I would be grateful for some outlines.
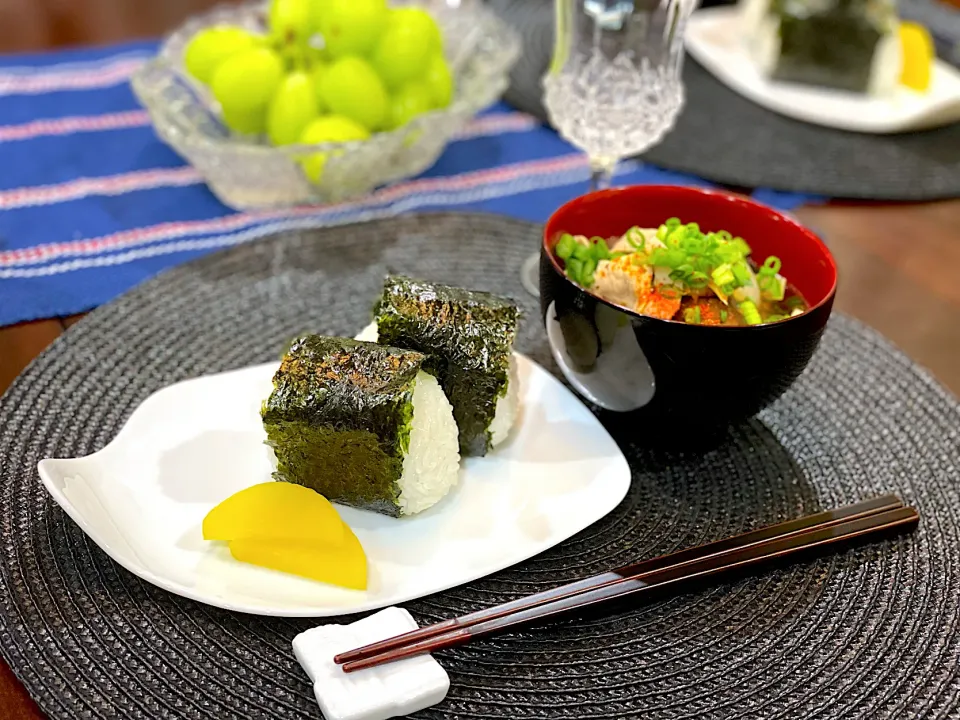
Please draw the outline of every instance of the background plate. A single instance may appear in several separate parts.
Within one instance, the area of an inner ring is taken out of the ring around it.
[[[918,93],[901,86],[891,97],[870,97],[795,84],[770,81],[763,77],[747,51],[743,39],[741,12],[738,7],[715,7],[700,10],[691,17],[685,37],[687,51],[716,77],[741,95],[771,110],[795,119],[842,130],[881,134],[930,129],[960,121],[960,70],[940,60],[935,60],[929,92]]]
[[[631,491],[617,509],[576,537],[520,565],[462,587],[404,605],[421,624],[514,598],[632,561],[884,492],[896,492],[923,514],[918,531],[909,536],[608,615],[575,619],[437,654],[452,679],[445,701],[418,714],[421,718],[707,718],[881,720],[958,717],[960,706],[960,523],[960,407],[954,398],[877,335],[837,315],[807,372],[781,400],[752,421],[731,429],[719,447],[698,454],[645,449],[629,428],[606,422],[632,467]],[[517,349],[556,374],[534,302],[520,288],[518,267],[540,240],[536,225],[486,215],[413,216],[273,237],[170,270],[74,325],[0,398],[0,651],[52,720],[102,718],[317,719],[310,683],[294,658],[289,641],[315,621],[244,615],[203,605],[163,591],[118,567],[59,509],[40,484],[35,465],[42,457],[84,455],[103,447],[151,392],[184,378],[274,361],[278,344],[304,328],[339,334],[356,332],[369,319],[369,303],[388,269],[494,290],[522,299],[526,312]],[[676,432],[696,433],[694,422]]]
[[[38,468],[47,490],[97,545],[128,570],[166,590],[222,608],[264,615],[313,617],[341,615],[382,608],[467,583],[534,556],[571,537],[615,509],[630,486],[630,467],[612,438],[573,393],[528,358],[517,356],[521,411],[509,439],[485,457],[464,460],[458,484],[438,504],[412,517],[399,519],[343,506],[336,508],[363,545],[368,563],[368,589],[360,593],[235,561],[223,543],[204,542],[201,529],[204,516],[221,501],[244,488],[271,480],[272,465],[259,412],[262,401],[271,393],[276,363],[196,378],[161,389],[137,408],[116,438],[105,449],[82,459],[43,459]],[[557,449],[557,438],[572,436],[581,440]]]

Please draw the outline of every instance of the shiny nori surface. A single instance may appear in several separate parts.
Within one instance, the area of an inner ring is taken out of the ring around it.
[[[412,349],[429,355],[424,367],[437,377],[452,406],[459,431],[460,451],[463,456],[484,456],[490,447],[489,425],[495,415],[497,399],[506,393],[510,358],[520,315],[519,307],[509,300],[492,294],[425,282],[401,276],[387,277],[382,295],[375,310],[379,341],[387,345]]]
[[[809,0],[774,0],[770,10],[778,20],[781,44],[780,53],[773,75],[773,79],[858,92],[867,92],[875,52],[883,35],[883,27],[870,15],[867,0],[831,0],[824,9],[813,9]]]
[[[403,458],[409,443],[409,430],[413,412],[412,398],[416,377],[426,358],[422,353],[343,338],[308,335],[293,340],[273,378],[274,389],[260,409],[268,443],[278,459],[274,478],[311,487],[331,501],[396,517],[401,515],[398,502]]]

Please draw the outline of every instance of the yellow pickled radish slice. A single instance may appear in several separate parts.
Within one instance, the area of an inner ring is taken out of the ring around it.
[[[350,529],[345,526],[345,541],[336,547],[321,543],[308,541],[288,541],[244,539],[230,541],[229,546],[232,555],[236,560],[330,584],[363,591],[367,588],[367,559],[359,541]]]
[[[934,43],[930,34],[924,26],[916,23],[904,21],[900,23],[899,33],[903,59],[900,82],[904,85],[918,91],[926,91],[930,85],[935,53]]]
[[[285,541],[298,540],[340,546],[345,540],[345,526],[336,510],[328,500],[314,490],[293,483],[281,482],[266,482],[246,488],[225,499],[207,514],[202,524],[204,540],[272,540]]]

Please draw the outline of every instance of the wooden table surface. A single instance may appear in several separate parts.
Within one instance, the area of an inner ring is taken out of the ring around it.
[[[834,203],[829,206],[800,208],[797,216],[821,232],[839,264],[840,282],[835,309],[853,315],[882,332],[918,362],[929,369],[955,393],[960,394],[960,285],[957,281],[957,269],[960,265],[960,200],[922,204],[900,204]],[[214,0],[166,0],[162,2],[141,2],[137,0],[5,0],[0,3],[0,52],[46,49],[81,43],[98,43],[161,35],[192,13],[214,4]],[[0,328],[0,393],[6,389],[20,371],[81,316],[54,318]],[[46,720],[8,667],[0,660],[0,720]]]

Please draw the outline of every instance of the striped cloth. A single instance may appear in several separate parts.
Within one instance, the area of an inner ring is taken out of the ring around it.
[[[435,166],[419,177],[387,187],[354,201],[280,211],[237,212],[219,202],[191,167],[157,138],[129,86],[130,75],[156,50],[156,42],[0,58],[0,326],[41,318],[64,316],[93,309],[168,267],[278,230],[329,225],[419,210],[458,209],[497,213],[543,222],[557,205],[583,192],[589,175],[584,156],[529,116],[499,104],[480,114],[447,149]],[[631,162],[619,167],[616,183],[706,184],[700,180]],[[790,209],[812,198],[760,190],[754,196],[780,209]]]

